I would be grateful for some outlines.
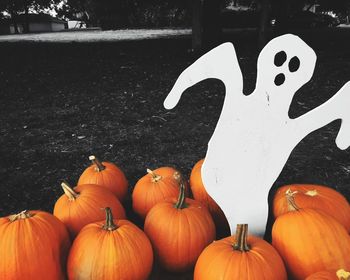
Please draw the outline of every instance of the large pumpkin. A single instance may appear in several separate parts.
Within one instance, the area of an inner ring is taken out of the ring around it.
[[[154,170],[154,171],[147,169],[147,174],[140,179],[139,179],[134,188],[132,195],[132,205],[133,209],[140,217],[144,219],[151,208],[159,202],[163,201],[166,197],[177,197],[179,193],[179,181],[177,175],[179,174],[176,170],[169,167],[162,167]]]
[[[106,188],[116,195],[119,200],[123,202],[126,197],[128,190],[128,182],[123,172],[119,167],[112,163],[108,162],[100,162],[95,156],[91,156],[88,158],[92,161],[92,165],[85,169],[79,178],[78,185],[87,184],[95,184]]]
[[[56,201],[54,208],[54,215],[60,219],[67,227],[72,237],[75,237],[84,226],[90,223],[103,220],[105,215],[103,209],[109,206],[111,207],[113,214],[117,219],[125,219],[125,210],[117,198],[108,190],[99,186],[90,184],[80,185],[73,189],[66,183],[62,183],[62,187],[65,193]]]
[[[323,271],[315,273],[307,277],[305,280],[350,280],[350,272],[348,272],[342,269],[339,270]]]
[[[127,220],[114,220],[110,208],[106,208],[106,221],[89,224],[83,228],[74,241],[69,256],[67,268],[69,279],[74,280],[112,280],[116,279],[131,280],[137,279],[140,280],[147,279],[152,269],[153,259],[153,253],[151,244],[149,240],[142,230]]]
[[[349,204],[344,196],[335,190],[325,186],[309,184],[294,184],[284,186],[278,189],[274,197],[273,206],[274,216],[277,217],[287,212],[288,212],[288,203],[285,197],[286,190],[290,189],[294,195],[295,203],[301,208],[312,208],[321,210],[332,216],[346,227],[347,231],[350,232],[350,208]]]
[[[286,280],[287,276],[283,261],[275,249],[268,243],[262,239],[254,236],[248,236],[248,224],[237,225],[236,235],[228,237],[214,242],[204,249],[196,264],[194,274],[194,280],[255,280],[257,279],[262,280]]]
[[[185,271],[192,268],[203,249],[215,239],[215,226],[211,216],[206,207],[204,207],[197,201],[190,199],[185,199],[185,187],[183,182],[178,199],[174,198],[169,198],[164,201],[157,204],[150,210],[146,217],[144,227],[145,232],[150,239],[157,257],[161,266],[170,271],[179,272]]]
[[[201,170],[204,160],[204,158],[195,164],[191,172],[190,179],[190,185],[191,189],[194,199],[200,202],[209,209],[215,223],[218,233],[220,233],[220,236],[225,236],[230,235],[230,230],[228,222],[223,212],[216,202],[209,196],[205,189],[202,179],[201,174]]]
[[[69,236],[64,224],[51,214],[41,211],[24,211],[18,214],[0,218],[0,279],[9,280],[20,280],[27,279],[44,280],[48,279],[53,280],[60,280],[65,279],[65,268],[70,242]]]
[[[278,217],[275,222],[272,229],[272,243],[282,257],[286,265],[287,269],[294,279],[304,279],[311,274],[319,271],[326,270],[337,269],[341,267],[348,270],[350,269],[350,238],[344,226],[331,216],[319,210],[308,208],[301,209],[295,203],[293,195],[291,191],[286,193],[286,197],[288,200],[289,212]]]

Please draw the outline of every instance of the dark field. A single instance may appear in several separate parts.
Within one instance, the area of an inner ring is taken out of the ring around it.
[[[205,81],[188,90],[176,108],[170,111],[164,109],[162,103],[181,71],[193,61],[193,56],[187,51],[190,47],[190,38],[103,43],[0,43],[0,179],[0,215],[4,216],[26,209],[39,209],[51,211],[56,200],[63,193],[59,185],[64,178],[75,185],[83,169],[89,165],[88,156],[93,154],[102,160],[114,162],[124,170],[130,184],[130,192],[138,179],[146,173],[146,168],[155,168],[166,165],[178,167],[188,177],[194,163],[204,157],[207,143],[215,127],[221,108],[224,96],[224,88],[221,82],[214,80]],[[350,149],[342,151],[337,148],[334,141],[340,125],[339,120],[307,136],[294,150],[274,186],[292,183],[312,183],[333,186],[350,200]],[[299,34],[316,51],[318,58],[313,79],[295,95],[290,111],[290,117],[296,117],[321,104],[338,91],[342,85],[350,79],[350,30],[320,30]],[[230,34],[227,38],[234,42],[244,77],[246,93],[252,92],[255,84],[257,51],[254,33]],[[158,275],[157,270],[152,279],[179,279],[180,276]],[[130,212],[130,219],[139,223]],[[189,274],[181,279],[192,279]]]

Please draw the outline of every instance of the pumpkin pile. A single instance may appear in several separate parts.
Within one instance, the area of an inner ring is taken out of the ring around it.
[[[0,279],[9,280],[29,279],[70,280],[108,280],[117,279],[136,280],[149,279],[155,262],[164,270],[173,273],[193,271],[194,280],[257,280],[310,280],[317,279],[350,280],[350,207],[346,198],[333,189],[324,186],[301,184],[283,186],[276,191],[272,207],[275,221],[272,227],[272,244],[258,237],[248,234],[248,224],[238,224],[234,235],[230,236],[229,225],[221,209],[205,190],[201,176],[202,159],[194,165],[188,182],[179,171],[171,167],[162,167],[152,170],[148,169],[145,175],[138,180],[129,197],[128,181],[123,171],[113,163],[100,161],[94,156],[90,156],[91,165],[83,171],[75,188],[65,182],[61,183],[63,194],[57,199],[52,214],[42,211],[27,210],[0,219]],[[140,219],[139,226],[128,220],[125,208],[130,200],[132,210]]]

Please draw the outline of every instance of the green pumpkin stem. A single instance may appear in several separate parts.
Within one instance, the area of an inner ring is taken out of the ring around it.
[[[112,231],[116,230],[117,228],[117,227],[114,222],[113,219],[113,217],[112,212],[110,207],[106,207],[105,209],[106,215],[106,221],[102,228],[105,230]]]
[[[156,183],[157,182],[162,179],[162,176],[161,176],[157,174],[153,171],[151,169],[147,169],[147,173],[151,175],[152,177],[152,182]]]
[[[246,252],[250,250],[250,248],[247,241],[248,233],[248,224],[237,224],[236,231],[235,239],[235,243],[233,245],[233,249],[236,250],[243,252]]]
[[[68,196],[69,200],[74,200],[78,198],[79,194],[75,192],[71,186],[69,185],[67,181],[63,181],[61,184],[61,186],[65,194]]]
[[[96,166],[96,171],[100,172],[104,170],[106,168],[94,155],[90,155],[92,156],[89,156],[89,160],[93,162],[92,163]]]
[[[24,219],[29,218],[33,216],[33,214],[29,213],[28,210],[25,210],[21,212],[20,213],[11,215],[8,217],[11,222],[13,222],[19,219]]]
[[[300,208],[296,205],[294,197],[294,195],[298,192],[296,191],[293,192],[290,188],[285,192],[287,193],[285,193],[288,205],[288,211],[298,211]]]
[[[178,199],[175,205],[175,208],[180,209],[186,208],[187,206],[186,202],[185,201],[186,196],[185,193],[185,185],[182,177],[179,172],[176,173],[178,174],[173,176],[179,176],[177,180],[180,182],[180,190],[179,194]]]

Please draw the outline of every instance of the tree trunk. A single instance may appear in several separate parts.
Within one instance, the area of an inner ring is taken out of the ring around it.
[[[258,34],[259,45],[260,49],[262,49],[268,41],[270,36],[270,19],[271,5],[270,0],[261,0],[261,12],[259,30],[259,36]]]
[[[14,30],[15,34],[19,34],[19,31],[17,21],[17,13],[13,10],[11,10],[10,13],[12,21],[14,28]]]
[[[202,32],[203,32],[202,27],[203,22],[202,11],[202,0],[193,0],[193,5],[192,10],[193,8],[192,21],[192,48],[194,52],[199,52],[202,48],[203,43]]]
[[[221,12],[221,8],[222,0],[204,0],[203,7],[203,45],[206,51],[218,45],[220,42],[222,34],[222,30],[220,18]]]
[[[24,32],[25,33],[29,33],[30,29],[29,31],[29,11],[28,2],[26,1],[24,1],[25,16],[25,20],[23,28]]]

